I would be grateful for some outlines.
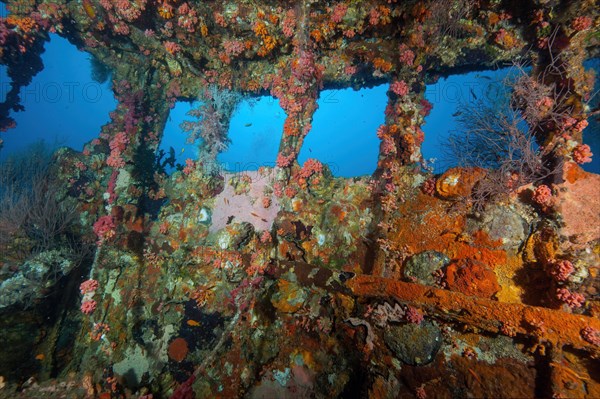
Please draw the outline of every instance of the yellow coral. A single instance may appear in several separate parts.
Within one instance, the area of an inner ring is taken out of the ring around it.
[[[22,31],[26,33],[30,32],[31,30],[37,26],[37,25],[33,19],[29,17],[22,17],[22,18],[9,15],[6,19],[7,24],[11,25],[15,25],[17,27]]]
[[[257,21],[253,29],[257,37],[258,36],[263,37],[268,35],[268,31],[267,31],[265,23],[261,21]]]
[[[378,57],[373,60],[373,64],[376,69],[378,69],[383,72],[389,72],[392,68],[393,65],[388,61],[387,61],[382,58]]]
[[[276,45],[276,39],[270,36],[264,36],[263,38],[263,42],[262,47],[258,50],[257,54],[260,56],[264,56],[266,55],[273,50]]]
[[[158,7],[158,12],[161,17],[165,19],[169,19],[173,17],[174,15],[173,11],[173,7],[167,3],[165,3]]]
[[[315,29],[312,31],[311,31],[310,35],[314,40],[317,43],[322,41],[323,37],[321,30]]]

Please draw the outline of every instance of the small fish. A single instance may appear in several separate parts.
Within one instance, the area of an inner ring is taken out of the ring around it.
[[[484,75],[477,75],[477,79],[478,78],[489,80],[492,80],[492,78],[488,76]]]
[[[454,113],[451,115],[454,117],[462,115],[462,111],[458,111]]]
[[[181,153],[184,153],[185,149],[186,148],[182,148],[181,151]]]
[[[197,321],[193,320],[189,320],[185,323],[189,326],[195,327],[199,327],[201,324]]]
[[[252,123],[247,123],[243,126],[246,127],[251,127],[252,125]]]
[[[470,92],[471,94],[476,101],[478,97],[476,95],[472,88],[471,87]]]
[[[39,354],[35,356],[35,359],[41,361],[43,361],[45,359],[45,355],[43,354]]]
[[[95,19],[96,15],[96,12],[90,0],[83,0],[82,4],[84,9],[84,10],[90,19]]]
[[[267,221],[268,220],[264,218],[260,218],[262,222],[266,223]]]
[[[251,215],[257,218],[260,218],[260,216],[254,212],[251,212]]]
[[[224,199],[224,203],[227,205],[229,205],[229,200],[226,198],[222,198]]]

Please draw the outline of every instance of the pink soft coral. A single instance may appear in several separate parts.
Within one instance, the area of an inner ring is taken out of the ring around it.
[[[575,271],[574,267],[570,261],[566,260],[563,260],[555,263],[551,266],[550,273],[554,278],[557,282],[563,282],[567,280],[570,275]]]
[[[567,288],[558,288],[556,292],[556,297],[562,302],[566,304],[571,308],[578,308],[582,306],[585,301],[585,297],[582,294],[570,292]]]
[[[388,155],[392,153],[396,153],[396,145],[393,139],[393,138],[390,137],[386,135],[382,137],[381,147],[381,151],[383,155]]]
[[[394,93],[399,96],[404,96],[408,94],[409,92],[409,88],[405,81],[401,80],[402,81],[394,81],[390,86],[390,90]]]
[[[129,140],[125,132],[119,132],[114,136],[109,145],[112,151],[120,152],[124,151],[129,143]]]
[[[348,9],[348,5],[344,3],[337,3],[333,8],[331,16],[331,21],[336,24],[342,22],[343,19]]]
[[[118,132],[113,138],[110,142],[109,145],[111,152],[107,160],[107,165],[116,168],[121,168],[125,166],[125,163],[122,157],[122,153],[126,148],[129,143],[129,139],[125,132]]]
[[[411,306],[407,306],[405,316],[406,320],[411,323],[416,324],[420,324],[424,319],[423,314],[416,308]]]
[[[412,66],[414,62],[415,56],[414,52],[408,48],[409,47],[405,44],[401,44],[399,47],[399,54],[400,52],[399,61],[402,63],[407,65],[408,66]]]
[[[599,346],[600,346],[600,331],[593,328],[589,326],[586,326],[586,327],[582,329],[580,333],[583,339],[588,342],[594,345]]]
[[[88,315],[91,314],[95,311],[97,304],[98,303],[94,300],[87,300],[89,301],[85,301],[81,304],[81,308],[80,308],[83,313]]]
[[[436,179],[435,177],[431,177],[424,182],[421,188],[423,192],[424,193],[430,196],[435,196],[436,192]]]
[[[308,178],[312,175],[322,173],[323,167],[320,161],[311,158],[306,160],[302,168],[299,172],[299,177],[307,179]]]
[[[295,13],[293,9],[291,9],[287,11],[282,23],[282,31],[285,36],[289,38],[293,36],[294,35],[294,31],[296,24],[296,17]]]
[[[551,189],[547,186],[542,184],[535,189],[532,196],[533,201],[540,205],[545,206],[549,206],[552,201],[552,193]]]
[[[170,54],[174,54],[180,51],[182,49],[181,48],[177,43],[169,41],[167,41],[163,43],[165,48]]]
[[[98,288],[99,285],[97,281],[93,279],[89,279],[81,283],[80,288],[80,292],[83,294],[91,293],[95,292]]]
[[[289,167],[295,158],[295,154],[284,155],[280,152],[277,157],[276,162],[277,167],[282,168]]]
[[[99,218],[94,224],[93,228],[94,232],[100,241],[103,241],[114,236],[116,226],[113,219],[111,215],[106,215]]]
[[[185,160],[186,166],[183,168],[182,173],[186,175],[190,175],[195,169],[196,167],[196,162],[189,158]]]
[[[588,29],[592,26],[593,22],[592,18],[588,16],[579,16],[572,21],[571,26],[575,31],[583,31]]]
[[[593,160],[591,158],[593,154],[588,144],[580,144],[575,147],[572,154],[573,158],[573,159],[576,163],[580,164],[587,163],[591,162]]]

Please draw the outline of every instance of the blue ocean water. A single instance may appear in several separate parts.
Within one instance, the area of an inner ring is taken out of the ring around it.
[[[351,177],[372,174],[376,169],[380,141],[376,135],[377,129],[384,121],[384,113],[387,102],[387,85],[381,85],[373,88],[368,88],[357,91],[351,89],[323,91],[318,102],[319,108],[315,114],[312,125],[312,129],[306,138],[305,142],[299,157],[299,162],[303,162],[309,158],[316,158],[329,165],[335,176]]]
[[[313,119],[311,132],[307,136],[299,156],[299,162],[303,163],[309,158],[315,158],[328,165],[336,176],[350,177],[372,174],[376,168],[379,145],[379,140],[376,136],[377,127],[384,122],[384,111],[387,100],[387,85],[382,85],[374,88],[357,91],[351,89],[323,91],[318,102],[319,107]],[[244,100],[238,108],[231,121],[229,132],[231,143],[227,151],[219,155],[218,160],[222,162],[226,169],[234,171],[245,170],[255,170],[262,166],[274,166],[286,114],[279,104],[278,100],[269,96]],[[179,124],[185,120],[193,120],[185,114],[191,109],[197,107],[200,103],[178,102],[170,114],[161,146],[166,152],[172,146],[178,154],[178,162],[182,163],[188,158],[197,156],[197,146],[186,143],[186,137],[181,131]]]
[[[5,86],[8,86],[10,82],[9,78],[7,74],[7,70],[6,66],[0,65],[0,101],[5,101],[7,92],[8,92],[9,88]]]
[[[502,68],[502,69],[468,73],[460,75],[453,75],[446,78],[440,78],[436,83],[427,85],[425,95],[428,101],[433,104],[433,108],[422,129],[425,133],[425,140],[421,149],[422,155],[431,165],[436,173],[440,173],[448,168],[456,165],[456,160],[449,156],[445,150],[449,134],[459,129],[458,117],[462,116],[463,108],[481,101],[488,103],[494,103],[502,95],[503,81],[510,72],[510,68]]]
[[[225,169],[232,171],[256,170],[261,166],[274,166],[277,155],[280,135],[282,131],[285,118],[285,113],[279,105],[278,101],[269,96],[256,99],[245,100],[239,105],[230,122],[229,135],[231,142],[229,149],[218,156],[218,160],[223,163]],[[181,101],[176,103],[165,126],[163,139],[160,148],[167,152],[172,146],[175,150],[178,163],[184,164],[186,159],[195,159],[198,155],[198,143],[187,143],[187,135],[179,126],[184,120],[192,121],[196,120],[186,114],[191,110],[201,105],[200,101],[190,102]]]
[[[595,115],[597,116],[588,118],[589,125],[583,132],[583,139],[584,143],[589,145],[595,156],[592,157],[592,162],[584,165],[584,169],[596,173],[600,173],[600,115]],[[595,70],[595,86],[589,104],[591,109],[597,109],[600,105],[600,58],[597,58],[584,62],[584,68]]]
[[[25,112],[11,113],[17,124],[16,128],[8,131],[2,135],[5,147],[0,151],[0,161],[10,154],[22,150],[32,143],[41,140],[52,146],[66,145],[80,151],[84,144],[98,136],[101,126],[110,120],[109,113],[116,108],[117,102],[114,97],[109,82],[102,84],[93,81],[90,75],[89,55],[77,49],[65,39],[52,33],[50,41],[46,45],[42,58],[45,68],[33,78],[30,85],[21,89],[21,97]],[[9,81],[5,79],[5,66],[0,70],[1,76],[0,85],[1,97],[5,96],[9,88]]]
[[[285,113],[279,105],[279,101],[271,97],[262,97],[257,99],[243,102],[239,107],[230,124],[229,135],[231,144],[228,150],[218,156],[218,160],[224,163],[226,169],[234,171],[256,170],[261,166],[268,166],[273,167],[279,148],[279,138],[282,131],[285,119]]]
[[[198,105],[197,103],[178,101],[171,110],[163,132],[163,137],[159,148],[168,153],[170,148],[175,149],[177,162],[184,165],[187,158],[194,159],[198,156],[198,145],[194,143],[187,143],[187,135],[182,130],[179,125],[185,120],[192,120],[186,114]],[[168,169],[169,173],[172,170]]]

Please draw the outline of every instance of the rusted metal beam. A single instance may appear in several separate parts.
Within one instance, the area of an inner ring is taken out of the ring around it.
[[[598,354],[600,354],[600,348],[584,340],[579,332],[587,325],[600,331],[600,319],[556,310],[515,303],[505,303],[482,298],[469,296],[456,292],[384,278],[364,275],[358,275],[345,282],[355,296],[388,299],[393,299],[402,303],[409,303],[422,309],[430,316],[448,321],[462,323],[485,331],[507,335],[519,334],[536,338],[542,343],[546,343],[558,348],[566,345]]]
[[[268,270],[269,276],[277,278],[289,278],[291,272],[299,285],[324,288],[329,291],[342,292],[364,298],[377,298],[390,301],[391,300],[421,308],[428,316],[449,322],[465,324],[481,330],[511,336],[517,334],[535,338],[541,343],[548,344],[555,348],[560,348],[564,345],[585,350],[600,356],[600,348],[584,340],[579,333],[586,325],[600,331],[600,320],[592,317],[564,312],[559,310],[531,306],[517,303],[506,303],[478,297],[468,296],[461,293],[418,284],[399,281],[387,278],[336,271],[301,262],[287,261],[280,261],[273,264]]]

